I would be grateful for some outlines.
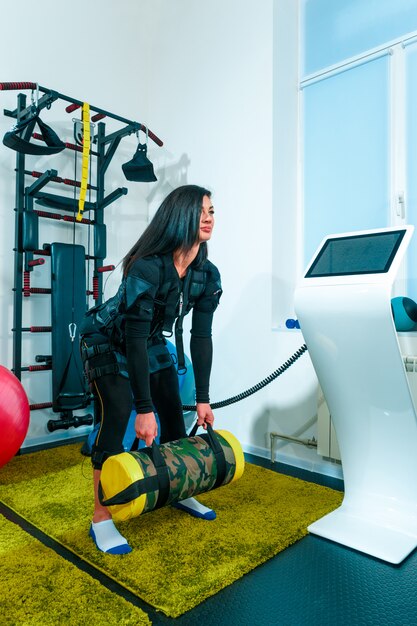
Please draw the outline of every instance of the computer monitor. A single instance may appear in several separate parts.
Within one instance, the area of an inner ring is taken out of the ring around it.
[[[305,278],[311,278],[368,274],[379,274],[388,272],[398,249],[406,232],[406,228],[397,230],[383,231],[361,234],[355,234],[338,237],[331,237],[326,240],[305,274]]]

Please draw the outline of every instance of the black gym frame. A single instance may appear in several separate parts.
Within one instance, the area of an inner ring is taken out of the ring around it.
[[[159,147],[164,144],[156,135],[142,124],[90,105],[90,111],[95,113],[91,121],[98,121],[97,132],[92,140],[90,154],[96,158],[96,182],[91,187],[95,193],[95,202],[85,202],[83,222],[92,228],[93,255],[87,256],[83,247],[69,244],[45,243],[39,250],[38,233],[39,218],[63,219],[73,226],[78,203],[67,196],[45,192],[48,183],[59,181],[58,170],[51,169],[39,174],[33,184],[27,184],[27,177],[35,174],[25,170],[25,154],[16,151],[15,221],[14,270],[13,345],[13,372],[20,380],[22,371],[51,370],[53,379],[53,398],[45,402],[30,406],[31,410],[50,408],[61,415],[58,420],[48,420],[48,431],[93,423],[92,415],[75,416],[72,411],[88,406],[92,400],[83,376],[78,347],[79,337],[75,338],[74,349],[63,349],[58,340],[52,341],[52,355],[36,355],[35,360],[42,365],[22,366],[22,334],[26,332],[54,332],[54,317],[50,327],[22,327],[23,297],[38,293],[51,293],[52,314],[61,301],[61,296],[55,293],[60,277],[56,275],[57,271],[63,273],[62,280],[68,284],[69,272],[75,268],[68,264],[69,259],[77,259],[79,280],[72,276],[70,282],[78,290],[71,302],[67,299],[63,306],[68,310],[76,305],[78,317],[81,309],[83,314],[88,306],[88,297],[92,295],[97,305],[102,302],[103,262],[106,256],[107,241],[104,211],[109,205],[128,192],[126,187],[118,187],[105,196],[105,174],[122,138],[143,130]],[[42,93],[36,104],[38,112],[49,107],[58,99],[68,103],[67,112],[81,108],[83,102],[33,83],[0,83],[0,90],[28,89]],[[35,266],[44,262],[41,256],[51,256],[51,288],[40,289],[30,288],[30,273]],[[16,110],[3,110],[6,116],[22,121],[33,113],[33,103],[27,106],[25,93],[18,93]],[[85,266],[81,267],[83,256],[86,261],[93,261],[93,291],[86,291]],[[123,128],[106,135],[106,124],[100,120],[106,117],[121,123]],[[72,217],[35,209],[34,202],[44,207],[59,208],[59,212],[72,212]],[[56,325],[61,336],[63,326],[69,321],[64,319]],[[80,147],[66,142],[66,149],[81,151]]]

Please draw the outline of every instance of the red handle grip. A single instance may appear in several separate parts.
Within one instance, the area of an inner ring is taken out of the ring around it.
[[[28,328],[31,333],[46,332],[51,332],[52,328],[51,326],[32,326]]]
[[[150,129],[147,129],[142,123],[141,128],[141,130],[146,133],[146,131],[148,135],[158,146],[162,147],[163,145],[163,141],[156,136]]]
[[[82,106],[79,104],[73,103],[69,105],[65,108],[65,111],[68,113],[70,113],[80,108]]]
[[[45,211],[38,210],[34,210],[34,214],[35,213],[40,217],[57,220],[61,220],[62,218],[62,216],[61,215],[57,213],[53,213]]]
[[[41,258],[40,258],[36,260],[32,260],[28,262],[28,266],[31,267],[35,266],[42,265],[45,263],[45,259]]]
[[[113,271],[115,268],[115,266],[113,265],[108,265],[106,266],[102,266],[98,268],[97,269],[98,272],[101,273],[109,271]]]
[[[69,142],[65,142],[66,149],[67,148],[75,151],[82,152],[83,150],[84,149],[80,146],[76,146],[78,145]]]
[[[51,288],[39,288],[35,287],[37,288],[31,288],[30,291],[31,294],[51,294],[52,290]],[[32,330],[31,332],[33,332]]]
[[[91,117],[91,121],[94,122],[96,122],[106,117],[107,116],[103,113],[97,113]]]
[[[49,365],[32,365],[28,366],[28,371],[32,372],[37,371],[51,370],[52,369],[52,365],[48,364]]]
[[[36,178],[40,178],[44,173],[36,171],[33,171],[29,174],[33,177]],[[59,183],[63,183],[64,181],[61,177],[57,176],[51,178],[51,181]]]
[[[80,187],[81,186],[81,182],[66,178],[64,178],[63,181],[63,183],[69,186],[78,187]]]
[[[92,221],[87,218],[82,218],[81,220],[77,220],[76,217],[64,215],[62,219],[67,222],[74,222],[86,224],[93,224],[93,221]]]
[[[0,90],[11,90],[32,89],[36,89],[37,86],[36,83],[30,82],[2,82],[4,83],[0,83]]]
[[[52,402],[46,402],[44,403],[30,404],[29,407],[31,411],[36,410],[38,410],[48,408],[52,408],[53,405]]]
[[[65,178],[60,181],[69,186],[76,187],[81,187],[81,182],[74,180],[66,178]],[[89,184],[87,184],[87,189],[89,189],[94,188]]]

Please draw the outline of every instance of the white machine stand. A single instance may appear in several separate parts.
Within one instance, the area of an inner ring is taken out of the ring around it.
[[[340,449],[345,485],[345,493],[342,506],[309,526],[310,532],[363,552],[388,562],[398,564],[417,546],[417,417],[408,383],[391,310],[392,285],[413,232],[412,226],[396,229],[383,229],[342,234],[326,237],[314,256],[295,294],[295,308],[309,353],[330,410]]]

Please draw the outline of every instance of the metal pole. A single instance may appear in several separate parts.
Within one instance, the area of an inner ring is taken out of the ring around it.
[[[16,155],[16,176],[15,199],[15,236],[14,259],[14,296],[13,319],[13,371],[19,380],[21,379],[21,371],[22,325],[22,302],[23,298],[22,291],[23,263],[22,232],[22,216],[24,209],[24,201],[25,195],[24,188],[25,174],[25,155],[18,152]],[[25,110],[26,102],[26,96],[20,93],[17,98],[18,121],[21,111]]]

